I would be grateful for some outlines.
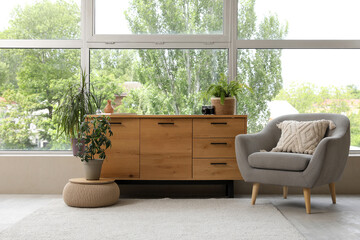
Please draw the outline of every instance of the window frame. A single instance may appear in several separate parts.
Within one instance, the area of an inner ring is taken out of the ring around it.
[[[238,0],[224,0],[223,21],[223,34],[215,35],[208,34],[204,35],[136,35],[127,34],[125,35],[106,35],[94,34],[95,24],[95,0],[81,0],[81,38],[78,40],[0,40],[0,49],[15,48],[21,49],[34,48],[40,49],[44,48],[65,49],[81,49],[81,67],[86,70],[87,78],[89,82],[90,64],[90,49],[158,49],[169,48],[186,49],[228,49],[228,65],[229,81],[233,81],[237,75],[237,50],[240,49],[360,49],[360,40],[241,40],[237,39],[238,15]],[[60,151],[62,152],[52,151],[1,151],[0,155],[22,155],[26,154],[45,155],[70,154],[71,151]],[[360,155],[360,150],[350,150],[351,156],[356,155]]]
[[[229,6],[233,2],[230,0],[224,0],[223,7],[223,34],[196,34],[192,35],[184,34],[167,34],[169,35],[155,34],[138,35],[136,34],[96,34],[95,31],[95,0],[89,0],[87,8],[87,26],[92,26],[87,29],[87,43],[101,43],[105,42],[110,43],[151,43],[159,45],[165,43],[203,43],[208,44],[229,42],[230,33],[229,24],[230,19]]]

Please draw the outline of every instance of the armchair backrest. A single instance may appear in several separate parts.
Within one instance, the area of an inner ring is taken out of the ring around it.
[[[349,128],[350,124],[350,123],[349,119],[345,116],[339,114],[321,113],[311,113],[307,114],[298,114],[284,115],[274,119],[267,124],[266,129],[270,130],[273,134],[274,138],[279,139],[281,135],[281,130],[275,125],[281,122],[286,120],[305,121],[312,121],[325,119],[326,120],[330,120],[334,122],[336,126],[336,128],[332,130],[328,129],[325,135],[325,137],[333,136],[337,136],[339,137],[344,136]]]

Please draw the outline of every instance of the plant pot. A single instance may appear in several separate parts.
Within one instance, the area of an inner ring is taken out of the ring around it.
[[[223,106],[221,103],[221,98],[217,98],[213,97],[215,98],[211,98],[211,103],[215,108],[215,115],[232,115],[236,114],[236,101],[235,97],[229,97],[225,98]]]
[[[89,162],[83,161],[85,172],[85,178],[88,180],[99,180],[101,172],[102,165],[103,163],[103,159],[93,159],[95,160],[91,160],[87,161]]]
[[[79,147],[77,146],[78,140],[75,138],[71,138],[72,146],[73,156],[77,156],[79,151]],[[85,140],[82,141],[83,144],[81,148],[82,153],[85,149]]]

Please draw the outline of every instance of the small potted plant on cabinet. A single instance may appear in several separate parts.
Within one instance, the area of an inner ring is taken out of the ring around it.
[[[220,79],[217,83],[209,85],[207,92],[208,95],[213,96],[211,99],[211,105],[215,107],[215,115],[234,115],[236,112],[236,100],[239,100],[239,94],[245,89],[252,91],[246,84],[240,83],[237,80],[228,82],[226,76],[222,73]]]
[[[78,145],[79,149],[85,149],[82,151],[78,151],[77,155],[81,160],[84,164],[85,172],[85,176],[87,180],[99,180],[103,161],[106,157],[106,149],[111,148],[111,140],[109,139],[113,134],[110,124],[108,116],[90,116],[85,118],[80,127],[79,137],[78,141]]]

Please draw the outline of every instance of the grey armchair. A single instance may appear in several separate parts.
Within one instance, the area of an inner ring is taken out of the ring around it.
[[[291,115],[285,115],[270,121],[262,131],[256,134],[238,135],[236,138],[236,156],[238,165],[241,173],[245,181],[253,183],[252,196],[252,203],[254,206],[259,189],[260,184],[271,184],[283,186],[284,199],[287,197],[287,186],[302,187],[305,201],[306,212],[311,214],[310,193],[312,188],[320,185],[329,184],[330,191],[333,203],[336,204],[335,182],[339,180],[345,167],[348,156],[350,143],[350,124],[349,119],[345,116],[337,114],[295,114]],[[328,129],[324,137],[318,145],[313,155],[293,153],[275,152],[259,152],[263,150],[269,151],[276,146],[281,134],[281,130],[275,125],[285,120],[307,121],[320,120],[322,119],[331,120],[335,123],[336,128],[332,130]]]

